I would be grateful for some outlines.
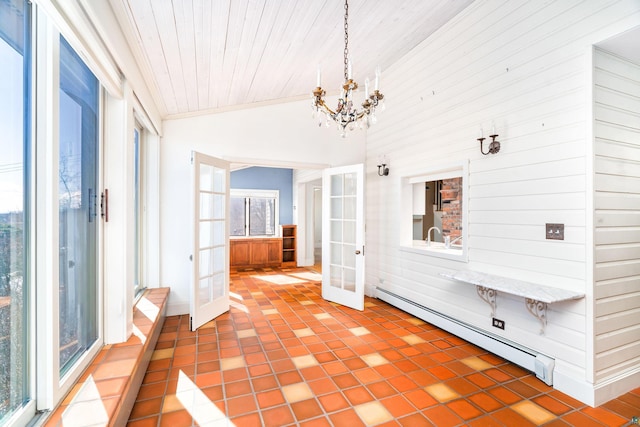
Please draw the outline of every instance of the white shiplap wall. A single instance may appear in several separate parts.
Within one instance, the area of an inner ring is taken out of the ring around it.
[[[594,58],[595,173],[595,313],[595,368],[597,380],[608,379],[640,364],[640,64],[636,64],[596,48]]]
[[[556,360],[554,386],[584,401],[593,402],[592,318],[593,290],[591,271],[590,205],[592,192],[589,178],[591,145],[591,45],[640,24],[640,1],[586,1],[568,0],[549,2],[481,0],[474,3],[391,68],[384,71],[381,87],[388,107],[367,137],[367,283],[393,292],[418,303],[546,354]],[[469,160],[469,214],[468,262],[460,262],[400,251],[399,223],[411,220],[401,212],[402,177],[421,175],[440,164]],[[489,307],[478,298],[473,287],[441,278],[439,272],[461,269],[475,270],[587,293],[585,299],[550,305],[545,335],[539,335],[539,322],[526,311],[523,299],[499,294],[497,316],[507,322],[504,331],[490,327]],[[481,156],[476,138],[482,126],[486,136],[494,123],[503,149],[497,155]],[[545,240],[545,223],[565,223],[565,241]],[[391,171],[390,177],[377,177],[375,163],[380,154],[388,155]]]

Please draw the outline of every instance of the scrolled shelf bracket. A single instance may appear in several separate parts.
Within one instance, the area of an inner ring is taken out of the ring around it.
[[[493,289],[481,286],[482,285],[476,285],[477,292],[480,298],[488,304],[491,308],[491,317],[495,317],[496,307],[496,301],[497,291]]]
[[[526,298],[525,303],[526,307],[530,314],[537,318],[541,324],[540,335],[544,335],[547,322],[547,303],[536,300],[530,298]]]

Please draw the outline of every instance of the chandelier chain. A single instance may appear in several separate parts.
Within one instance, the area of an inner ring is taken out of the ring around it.
[[[345,5],[344,28],[345,32],[344,39],[345,43],[344,52],[344,76],[345,82],[348,81],[348,60],[349,62],[348,55],[348,1],[345,1]]]

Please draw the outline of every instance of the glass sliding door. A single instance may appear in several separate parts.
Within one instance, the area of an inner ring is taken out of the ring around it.
[[[62,36],[60,42],[60,89],[59,188],[59,339],[60,375],[64,374],[98,337],[98,288],[97,265],[98,218],[98,142],[99,128],[98,123],[99,87],[98,81]]]
[[[22,0],[0,1],[0,183],[0,425],[4,425],[29,399],[28,380],[28,341],[30,326],[27,322],[29,285],[28,274],[28,241],[29,231],[28,198],[30,188],[28,178],[29,174],[30,82],[29,74],[30,50],[30,13],[28,3]]]

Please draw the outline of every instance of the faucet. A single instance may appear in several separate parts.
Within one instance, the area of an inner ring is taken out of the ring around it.
[[[460,240],[463,236],[461,235],[451,240],[450,235],[448,235],[444,237],[445,248],[448,249],[450,249],[451,245]]]
[[[431,240],[431,231],[435,229],[436,230],[441,234],[442,234],[440,229],[439,228],[434,226],[434,227],[429,228],[428,232],[427,233],[427,238],[426,240],[427,246],[430,246]],[[434,236],[435,238],[435,235]]]

